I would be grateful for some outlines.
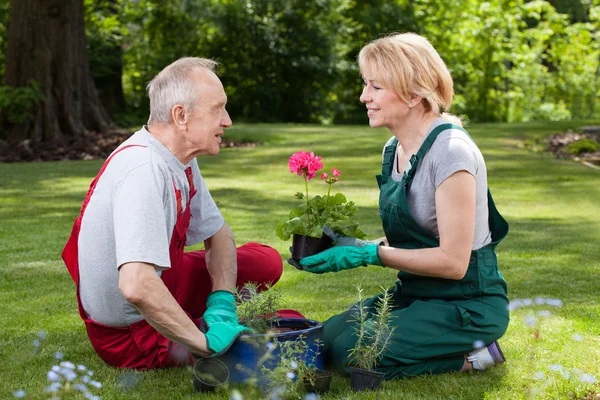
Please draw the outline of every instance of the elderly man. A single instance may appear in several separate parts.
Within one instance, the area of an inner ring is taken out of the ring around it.
[[[264,287],[277,281],[282,271],[281,257],[273,248],[255,243],[249,243],[236,249],[233,236],[206,187],[195,158],[200,155],[218,155],[224,130],[233,124],[225,108],[227,97],[220,81],[213,71],[216,64],[213,60],[197,58],[181,58],[165,68],[149,83],[150,117],[147,125],[133,135],[111,154],[92,183],[62,256],[76,284],[79,312],[86,325],[88,336],[95,350],[105,362],[116,367],[144,369],[185,365],[193,362],[192,354],[206,356],[223,353],[246,328],[238,323],[233,290],[247,282],[255,282]],[[184,252],[184,245],[192,245],[204,241],[205,251]]]

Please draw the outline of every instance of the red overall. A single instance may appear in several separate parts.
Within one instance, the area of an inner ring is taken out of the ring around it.
[[[90,319],[83,308],[79,294],[78,237],[83,216],[97,183],[114,155],[127,148],[141,145],[123,146],[107,159],[96,177],[91,184],[82,206],[80,214],[75,220],[71,234],[62,253],[62,257],[76,285],[79,314],[85,323],[87,332],[92,345],[100,357],[108,364],[121,368],[149,369],[192,364],[194,360],[188,350],[164,337],[143,319],[126,327],[111,327],[100,324]],[[181,195],[175,186],[178,204],[178,213],[169,248],[171,268],[162,272],[162,281],[188,316],[198,324],[201,317],[205,310],[207,297],[212,290],[210,277],[206,268],[205,251],[184,252],[187,231],[191,217],[190,202],[195,193],[192,177],[192,172],[189,167],[186,172],[190,188],[190,197],[183,211],[181,205]],[[245,282],[256,282],[263,285],[276,283],[282,274],[281,258],[278,252],[267,246],[254,243],[249,243],[237,249],[238,267],[237,287],[242,287]],[[301,317],[301,314],[293,312],[281,314],[290,317]]]

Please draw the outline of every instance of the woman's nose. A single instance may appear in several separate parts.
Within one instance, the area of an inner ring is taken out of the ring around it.
[[[360,98],[359,98],[361,102],[366,103],[372,101],[371,97],[367,92],[367,87],[363,88]]]

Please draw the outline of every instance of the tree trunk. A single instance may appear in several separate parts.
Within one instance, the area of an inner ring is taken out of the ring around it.
[[[8,36],[7,62],[5,77],[5,85],[16,86],[25,86],[30,79],[38,82],[47,99],[33,111],[34,117],[28,122],[10,127],[8,133],[8,140],[19,140],[30,139],[35,142],[56,140],[69,136],[83,135],[87,131],[103,131],[112,126],[112,122],[100,101],[91,76],[85,38],[83,8],[83,0],[12,0],[12,10]]]

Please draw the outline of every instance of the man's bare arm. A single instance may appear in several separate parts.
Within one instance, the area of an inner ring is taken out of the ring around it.
[[[119,270],[119,287],[126,300],[135,306],[150,325],[167,338],[185,347],[193,353],[199,355],[208,355],[212,353],[208,348],[206,339],[204,335],[182,309],[157,274],[152,264],[135,262],[123,264]]]
[[[206,252],[206,265],[212,281],[212,291],[222,290],[234,291],[236,286],[237,274],[237,257],[235,241],[230,227],[225,223],[223,227],[213,236],[204,241]]]

